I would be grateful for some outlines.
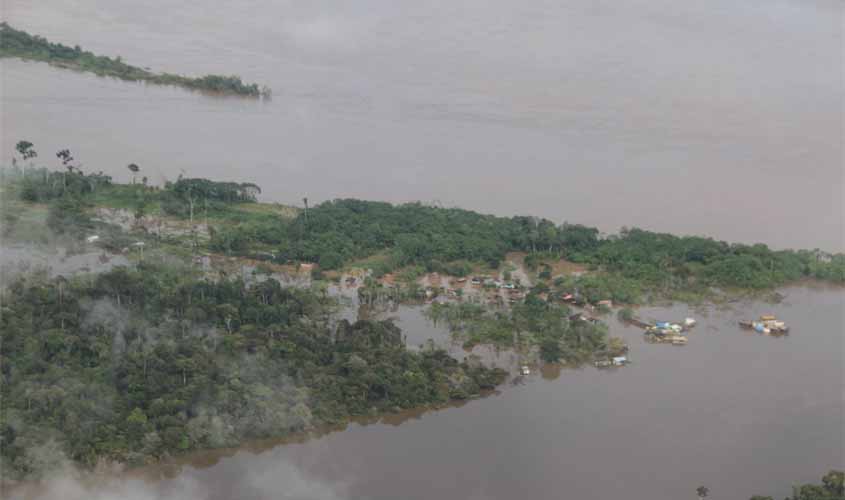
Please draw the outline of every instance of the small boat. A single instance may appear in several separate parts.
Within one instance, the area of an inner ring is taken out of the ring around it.
[[[747,320],[741,320],[738,322],[740,327],[752,329],[759,333],[770,334],[768,333],[784,334],[789,332],[789,327],[782,321],[777,320],[774,316],[768,315],[764,315],[760,317],[759,321]]]

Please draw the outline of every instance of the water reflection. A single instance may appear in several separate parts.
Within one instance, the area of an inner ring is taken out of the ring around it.
[[[443,405],[431,408],[416,408],[388,414],[354,417],[341,424],[320,426],[306,432],[294,434],[280,438],[265,439],[248,441],[237,447],[194,452],[156,464],[126,471],[122,475],[128,478],[138,478],[148,480],[175,479],[187,469],[204,469],[214,467],[226,459],[246,453],[254,455],[261,455],[282,446],[308,443],[335,433],[370,426],[382,426],[397,427],[408,422],[421,420],[428,413],[454,408],[460,408],[468,404],[467,400],[456,400]],[[499,391],[484,391],[480,397],[495,396]]]

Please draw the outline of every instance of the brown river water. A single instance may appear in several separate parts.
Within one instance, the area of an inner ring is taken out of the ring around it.
[[[87,170],[102,170],[124,181],[131,161],[155,182],[186,175],[257,182],[265,199],[293,203],[348,197],[397,201],[420,200],[504,215],[528,213],[615,230],[624,225],[783,246],[843,250],[842,2],[822,0],[672,2],[668,0],[461,1],[407,4],[375,0],[352,2],[56,0],[2,0],[0,16],[17,27],[157,70],[189,74],[232,73],[274,88],[272,101],[209,97],[174,88],[125,83],[10,59],[0,62],[0,158],[8,158],[17,139],[32,140],[47,162],[59,148],[69,147]],[[845,290],[800,285],[785,289],[783,304],[738,303],[727,309],[650,308],[639,312],[645,318],[676,319],[691,315],[700,320],[686,347],[645,344],[641,331],[610,320],[612,333],[630,341],[632,364],[617,370],[543,368],[487,397],[454,407],[352,423],[344,429],[291,440],[252,443],[240,449],[201,453],[113,480],[92,491],[60,481],[48,498],[219,499],[331,498],[488,499],[532,498],[666,500],[693,498],[696,486],[707,485],[713,498],[743,500],[756,492],[783,497],[793,482],[815,480],[829,468],[844,468],[843,353]],[[412,346],[431,338],[447,344],[447,334],[426,321],[417,307],[394,311]],[[737,329],[736,320],[774,312],[793,327],[789,337],[767,337]],[[489,362],[512,368],[511,354],[478,351]]]
[[[236,74],[274,89],[272,101],[207,97],[180,89],[133,84],[55,69],[43,64],[9,60],[2,61],[0,157],[7,161],[17,139],[34,141],[43,161],[54,162],[53,152],[67,146],[88,170],[102,170],[122,180],[130,179],[126,164],[136,162],[153,182],[185,175],[256,182],[264,188],[265,199],[299,204],[305,195],[313,202],[341,197],[441,203],[503,215],[530,214],[594,225],[608,232],[627,226],[791,247],[843,250],[842,82],[843,4],[840,0],[769,0],[686,2],[667,0],[578,0],[522,2],[465,0],[442,2],[224,0],[2,0],[0,17],[20,28],[159,71]]]

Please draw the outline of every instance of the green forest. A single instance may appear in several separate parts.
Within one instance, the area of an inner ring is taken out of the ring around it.
[[[624,229],[618,234],[602,237],[597,229],[575,224],[556,225],[549,220],[533,217],[496,217],[459,209],[440,208],[414,203],[400,205],[356,200],[335,200],[320,204],[285,225],[252,229],[248,226],[232,229],[276,246],[279,259],[313,261],[328,269],[336,268],[362,258],[385,252],[389,255],[385,271],[412,264],[420,264],[431,270],[443,270],[445,264],[463,260],[486,263],[497,268],[508,251],[521,251],[535,254],[537,261],[563,258],[588,265],[614,275],[635,281],[643,287],[655,290],[702,286],[733,287],[758,289],[769,288],[806,277],[845,283],[845,254],[822,259],[813,251],[774,251],[763,245],[732,244],[703,237],[683,237],[637,229]]]
[[[68,243],[98,235],[97,247],[114,252],[145,242],[153,253],[103,273],[52,277],[32,271],[3,284],[0,332],[3,407],[0,413],[0,465],[9,478],[35,477],[61,455],[89,467],[103,459],[138,464],[189,450],[233,445],[248,439],[288,434],[356,416],[447,404],[450,400],[471,398],[499,385],[507,374],[472,361],[459,362],[433,346],[417,351],[406,350],[401,331],[389,321],[335,321],[338,304],[320,285],[304,289],[283,287],[273,278],[247,284],[240,275],[212,279],[190,263],[193,256],[207,252],[284,264],[316,263],[313,275],[354,266],[371,266],[376,277],[400,270],[414,276],[422,270],[464,275],[477,268],[498,269],[508,252],[525,252],[525,266],[538,272],[539,283],[509,309],[491,310],[475,304],[432,304],[430,318],[446,323],[467,348],[477,344],[537,349],[542,360],[575,366],[624,352],[624,343],[608,337],[604,324],[569,319],[569,309],[551,299],[575,288],[591,303],[605,297],[628,304],[676,291],[728,288],[763,290],[804,278],[845,283],[845,256],[805,250],[774,251],[763,245],[732,244],[702,237],[682,237],[630,228],[606,237],[595,228],[532,217],[497,217],[460,209],[354,200],[332,200],[302,210],[258,202],[259,185],[180,177],[161,186],[150,185],[141,165],[127,165],[133,181],[122,185],[101,172],[85,172],[67,148],[56,153],[59,170],[37,167],[35,145],[21,140],[13,167],[1,169],[4,237],[26,235],[36,243],[50,243],[44,230]],[[94,210],[104,207],[126,209],[137,221],[152,216],[209,225],[208,238],[150,235],[141,227],[127,231],[99,220]],[[370,279],[360,290],[363,302],[400,299],[403,295]],[[563,258],[589,268],[586,275],[553,277],[549,265]],[[47,227],[40,230],[34,214],[43,214]]]
[[[249,438],[278,436],[324,424],[341,422],[350,416],[445,404],[451,400],[470,398],[503,382],[504,372],[468,362],[460,363],[438,349],[407,351],[400,330],[389,321],[330,322],[335,302],[317,291],[283,288],[274,279],[249,287],[239,279],[209,283],[190,269],[170,264],[143,262],[132,268],[120,267],[104,273],[64,279],[29,274],[7,285],[2,292],[1,353],[3,407],[0,413],[1,467],[7,478],[33,477],[61,456],[49,450],[57,448],[76,463],[92,466],[101,458],[135,464],[186,450],[234,445]]]
[[[90,225],[83,214],[94,206],[110,206],[130,209],[139,217],[149,214],[194,220],[202,214],[212,228],[206,250],[228,255],[265,259],[281,264],[311,262],[324,272],[358,265],[372,269],[375,277],[408,268],[463,276],[479,265],[497,270],[508,252],[526,252],[525,266],[539,271],[562,258],[587,267],[591,273],[557,282],[558,289],[578,290],[592,300],[608,299],[633,305],[657,298],[680,298],[728,290],[767,290],[806,278],[845,284],[845,254],[830,254],[817,250],[774,250],[763,244],[730,243],[700,236],[678,236],[635,228],[623,228],[618,234],[602,235],[596,228],[527,216],[499,217],[456,208],[442,208],[416,203],[399,204],[348,199],[330,200],[306,209],[292,209],[283,217],[256,199],[261,187],[253,184],[180,178],[161,187],[148,185],[144,176],[139,183],[117,184],[101,173],[84,173],[65,162],[65,172],[42,169],[4,170],[6,189],[28,202],[50,203],[61,220],[56,226],[71,232],[73,227]],[[78,225],[67,218],[80,215]]]
[[[96,55],[77,46],[71,47],[62,44],[49,42],[45,38],[15,29],[5,23],[0,23],[0,57],[14,57],[30,60],[47,62],[53,65],[130,81],[142,81],[155,84],[180,86],[189,89],[213,93],[257,97],[269,97],[271,93],[269,88],[262,88],[255,84],[244,83],[239,76],[207,75],[200,77],[191,77],[167,73],[154,73],[148,70],[125,63],[119,56],[114,58]]]

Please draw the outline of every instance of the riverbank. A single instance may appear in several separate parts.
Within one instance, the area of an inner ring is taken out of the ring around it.
[[[71,47],[56,43],[52,43],[45,39],[13,28],[4,22],[0,24],[0,58],[14,57],[26,60],[45,62],[56,67],[95,74],[99,76],[118,78],[127,81],[142,82],[159,85],[172,85],[213,95],[229,95],[259,98],[271,98],[272,92],[270,88],[253,83],[245,83],[237,75],[207,75],[200,77],[191,77],[168,73],[155,73],[147,69],[125,63],[119,55],[115,58],[96,55],[77,46]]]

